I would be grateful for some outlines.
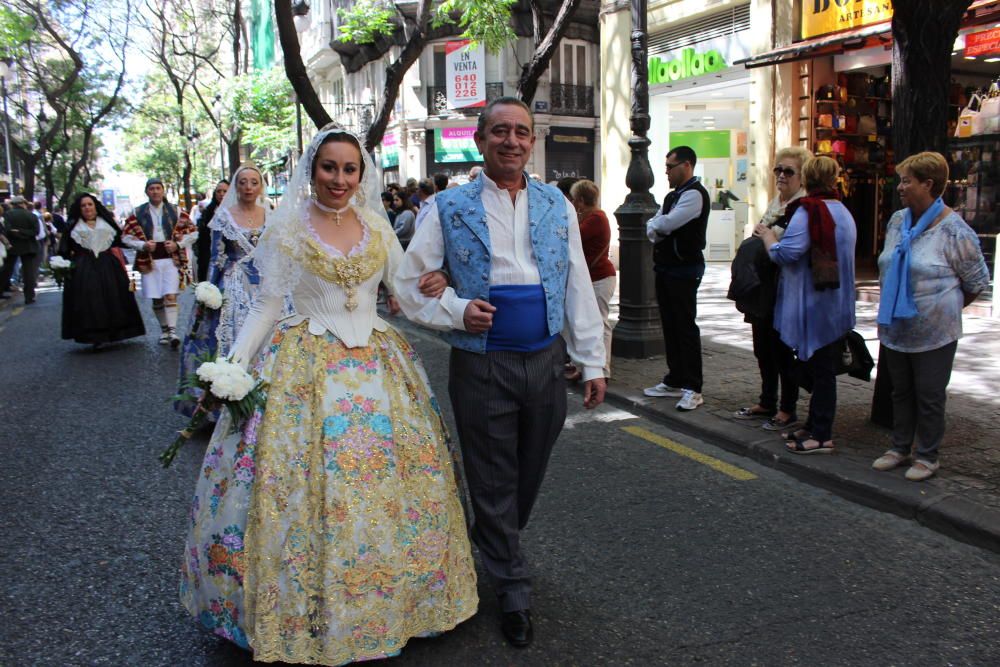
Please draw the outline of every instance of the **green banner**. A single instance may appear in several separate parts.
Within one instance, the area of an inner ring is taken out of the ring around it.
[[[472,162],[482,162],[483,160],[474,139],[475,126],[467,127],[434,129],[434,158],[437,163]]]
[[[729,158],[731,154],[731,134],[729,130],[712,130],[704,131],[671,132],[669,136],[669,144],[671,148],[682,146],[688,146],[693,149],[699,160],[711,158]]]

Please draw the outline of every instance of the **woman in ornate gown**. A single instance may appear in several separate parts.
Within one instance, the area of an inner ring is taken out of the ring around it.
[[[190,331],[184,337],[180,357],[179,386],[198,367],[198,358],[206,354],[227,355],[259,289],[260,282],[259,275],[250,256],[264,227],[269,208],[263,195],[264,185],[262,175],[256,166],[248,164],[237,169],[231,180],[232,185],[226,193],[207,226],[211,232],[211,255],[208,280],[220,290],[224,298],[222,309],[211,309],[199,303],[195,303]],[[192,416],[196,404],[192,401],[175,401],[175,409],[188,417]],[[198,395],[198,390],[188,390],[191,394]]]
[[[375,313],[378,283],[389,284],[403,252],[381,209],[374,167],[355,136],[337,128],[321,131],[310,143],[253,256],[262,278],[262,290],[229,356],[266,383],[267,403],[232,435],[228,411],[223,411],[206,453],[192,506],[182,572],[181,599],[206,628],[253,651],[255,661],[333,665],[394,655],[412,638],[446,632],[477,611],[476,579],[456,473],[455,458],[439,408],[419,359],[406,340]],[[291,294],[296,312],[279,321],[283,302]],[[399,309],[390,296],[390,311]]]
[[[121,232],[111,212],[102,205],[96,196],[84,192],[78,195],[72,203],[68,213],[69,227],[62,237],[58,254],[72,262],[72,269],[64,286],[62,310],[62,338],[98,346],[102,344],[145,335],[145,328],[134,295],[129,288],[129,279],[123,262]]]

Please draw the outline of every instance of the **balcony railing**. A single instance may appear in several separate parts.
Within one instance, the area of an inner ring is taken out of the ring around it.
[[[448,105],[445,86],[427,86],[427,116],[442,115],[446,115],[454,113],[460,113],[470,115],[478,113],[480,107],[475,107],[463,109],[450,109]],[[503,82],[488,82],[486,85],[486,103],[503,96]]]
[[[559,84],[552,84],[550,91],[550,109],[552,114],[559,115],[594,116],[594,91],[592,86],[583,86]]]
[[[333,104],[332,119],[346,129],[350,130],[360,136],[364,136],[373,122],[375,109],[374,104],[343,104]]]

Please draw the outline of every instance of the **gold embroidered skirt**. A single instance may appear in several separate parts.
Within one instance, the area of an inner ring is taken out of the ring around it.
[[[247,472],[239,457],[254,459],[244,531],[232,531],[233,515],[211,519],[209,491],[219,485],[207,469],[198,489],[205,488],[200,517],[195,514],[187,550],[204,550],[205,571],[221,557],[227,534],[240,533],[239,553],[228,559],[242,577],[242,600],[211,599],[207,611],[187,607],[211,627],[213,610],[231,601],[241,631],[246,637],[257,661],[333,665],[397,654],[409,638],[445,632],[473,615],[477,608],[476,576],[446,428],[416,353],[396,331],[373,332],[367,348],[347,348],[331,334],[312,335],[307,323],[279,327],[256,368],[270,386],[264,414],[246,424],[238,451],[218,457],[235,463],[212,468],[231,470],[232,482],[223,486],[223,494],[242,487],[236,477]],[[210,572],[194,575],[188,562],[182,588],[197,589]]]

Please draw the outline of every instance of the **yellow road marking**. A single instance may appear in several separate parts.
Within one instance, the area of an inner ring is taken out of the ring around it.
[[[23,306],[19,306],[12,309],[12,317],[18,315],[23,311],[24,307]]]
[[[631,434],[648,441],[675,453],[684,456],[709,467],[737,480],[744,481],[752,480],[758,478],[755,474],[710,456],[704,454],[640,427],[634,426],[628,426],[621,429]]]

